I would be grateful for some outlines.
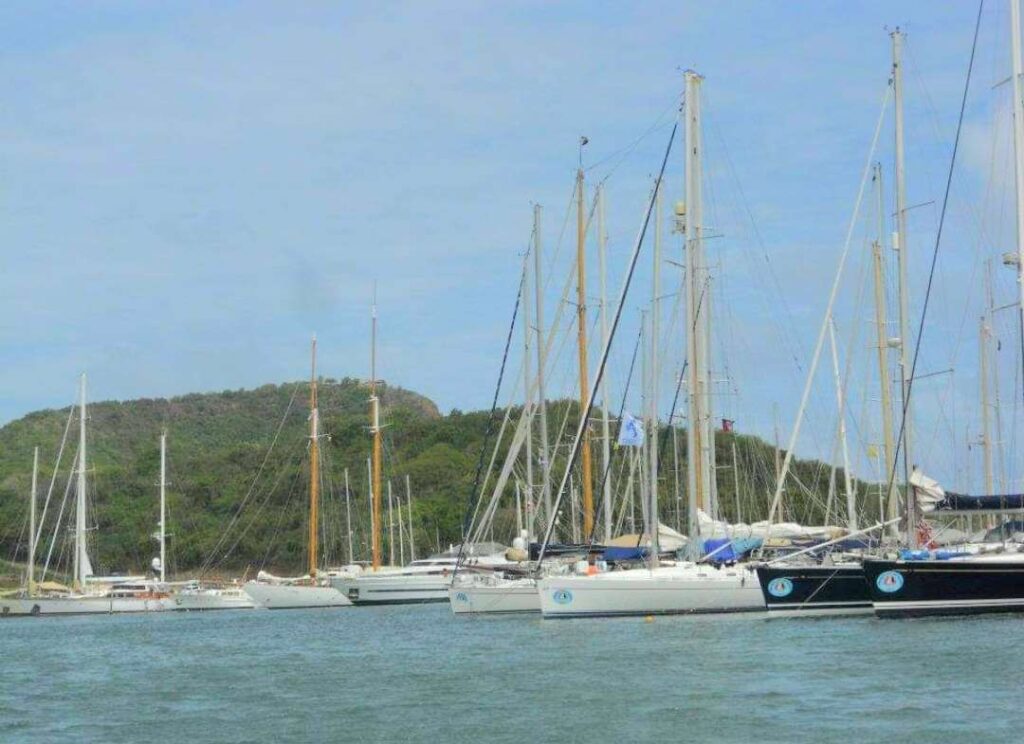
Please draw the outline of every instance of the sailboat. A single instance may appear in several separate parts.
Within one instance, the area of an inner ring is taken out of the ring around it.
[[[196,579],[178,583],[168,583],[166,574],[167,556],[167,534],[166,530],[167,518],[166,500],[167,470],[167,435],[164,431],[160,437],[160,514],[159,529],[156,535],[161,553],[153,562],[153,569],[159,573],[160,584],[168,588],[171,593],[169,600],[170,608],[177,611],[200,611],[234,609],[252,609],[254,605],[251,599],[237,583],[226,586],[205,584]]]
[[[377,309],[375,299],[371,313],[370,431],[372,439],[370,477],[372,498],[371,529],[372,563],[367,569],[357,565],[349,566],[331,576],[332,586],[350,602],[357,605],[416,604],[447,601],[451,576],[458,562],[459,551],[456,547],[440,554],[411,561],[407,566],[384,566],[382,560],[383,533],[382,492],[383,444],[376,362]],[[490,556],[480,556],[485,561]]]
[[[585,572],[542,577],[537,584],[544,618],[583,617],[754,611],[765,610],[757,575],[745,565],[718,567],[699,561],[663,561],[660,556],[655,449],[653,447],[647,530],[651,543],[646,567],[604,571],[588,565]],[[710,321],[706,304],[698,302],[710,277],[703,253],[701,210],[701,160],[700,89],[703,78],[694,71],[685,72],[686,205],[677,206],[677,219],[685,222],[686,252],[688,353],[690,424],[687,428],[687,447],[689,467],[689,504],[691,545],[696,546],[701,531],[697,513],[714,499],[714,433],[710,411],[709,339]],[[662,185],[659,177],[651,202],[656,201]],[[654,417],[649,410],[650,424],[657,430]]]
[[[922,516],[1019,515],[1024,511],[1024,494],[964,495],[945,492],[936,482],[915,469],[911,476],[906,505],[907,548],[896,557],[872,558],[864,561],[865,579],[875,613],[881,617],[901,617],[981,614],[1024,611],[1024,554],[1019,543],[1003,540],[994,545],[968,546],[960,550],[933,550],[928,539],[922,539],[922,532],[928,532]],[[1019,296],[1018,309],[1024,322],[1024,111],[1020,0],[1010,0],[1011,68],[1016,210],[1016,251],[1003,259],[1016,266]],[[1005,537],[1006,530],[1001,527],[996,533]],[[992,488],[990,476],[985,486]]]
[[[329,576],[320,577],[318,544],[319,534],[319,442],[320,438],[317,396],[317,383],[316,360],[317,344],[315,336],[311,344],[310,423],[309,513],[307,546],[308,552],[308,572],[305,576],[293,578],[279,578],[261,570],[256,580],[247,582],[243,588],[257,608],[274,609],[290,609],[320,607],[344,607],[352,604],[348,599],[331,586]]]
[[[541,481],[540,488],[544,516],[550,515],[550,459],[548,453],[547,412],[544,383],[545,362],[544,313],[541,250],[541,205],[535,204],[533,208],[532,248],[524,260],[520,301],[523,311],[524,344],[523,379],[525,397],[520,424],[525,430],[525,515],[520,509],[518,494],[516,507],[518,534],[512,541],[512,550],[507,554],[522,558],[499,571],[464,570],[474,567],[458,565],[448,590],[448,599],[453,613],[458,615],[477,614],[540,613],[540,606],[536,578],[523,569],[529,556],[529,544],[535,520],[537,502],[533,477],[532,426],[535,405],[539,408]],[[532,253],[536,323],[531,327],[529,316],[529,253]],[[531,330],[536,344],[536,377],[532,381],[530,372]],[[509,451],[503,471],[508,472],[519,452]],[[503,490],[504,480],[500,480],[496,495]],[[487,511],[493,520],[493,509]],[[474,534],[483,534],[480,528]]]
[[[863,568],[863,555],[841,553],[834,555],[825,550],[827,545],[812,552],[800,551],[800,555],[784,557],[758,565],[758,572],[770,617],[871,614],[873,607]],[[893,236],[894,247],[899,255],[897,272],[900,370],[909,369],[910,334],[908,308],[906,203],[903,144],[903,93],[902,54],[903,34],[898,27],[890,34],[892,41],[892,74],[890,78],[894,102],[896,229]],[[878,362],[884,461],[889,468],[895,459],[888,353],[893,343],[887,333],[887,312],[883,273],[883,206],[881,167],[875,163],[873,180],[876,188],[880,227],[878,236],[872,245],[876,338]],[[887,521],[868,530],[882,529],[897,522],[898,492],[891,481],[885,498],[889,511]],[[852,534],[859,534],[851,489],[847,482],[849,527]],[[910,430],[904,425],[900,442],[904,462],[908,462]],[[904,377],[900,386],[903,407],[910,413],[907,381]],[[842,384],[836,369],[836,385],[840,403],[840,432],[843,428]],[[832,335],[833,355],[835,360],[834,330],[829,316],[826,320]],[[844,461],[844,471],[849,479],[849,462]]]
[[[35,490],[38,450],[34,462],[30,512],[32,516],[28,578],[27,585],[18,596],[0,598],[0,616],[26,616],[132,613],[169,610],[170,606],[164,587],[143,577],[94,577],[87,542],[87,477],[88,468],[86,426],[87,418],[86,389],[86,375],[82,374],[80,381],[79,412],[79,450],[76,465],[77,480],[73,556],[73,584],[70,588],[53,583],[35,584],[34,573],[36,559]]]

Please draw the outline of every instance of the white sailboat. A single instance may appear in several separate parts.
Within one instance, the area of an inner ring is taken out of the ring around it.
[[[240,585],[222,586],[204,585],[198,579],[176,584],[168,584],[166,574],[167,511],[166,506],[167,436],[165,431],[160,438],[160,514],[159,531],[156,536],[160,547],[160,556],[153,561],[153,568],[159,572],[161,585],[167,587],[171,593],[169,604],[170,608],[177,611],[199,611],[233,609],[252,609],[255,605]]]
[[[83,373],[80,382],[79,418],[79,453],[77,464],[76,504],[73,555],[73,587],[66,587],[53,583],[34,584],[36,538],[33,523],[29,562],[29,579],[25,589],[19,596],[0,598],[0,616],[26,616],[131,613],[169,610],[170,606],[168,594],[161,585],[141,577],[94,577],[87,544],[87,496],[86,377]],[[31,515],[35,514],[35,474],[33,480]]]
[[[599,572],[594,566],[573,575],[552,575],[539,579],[538,588],[543,617],[574,617],[756,611],[765,609],[757,574],[743,566],[719,568],[693,561],[660,561],[659,529],[652,528],[657,522],[657,447],[652,447],[648,514],[651,543],[647,567]],[[685,74],[686,205],[677,208],[677,218],[685,221],[686,259],[687,349],[689,382],[689,423],[687,430],[689,494],[690,536],[700,539],[699,510],[706,509],[715,515],[714,435],[710,407],[710,315],[706,301],[700,303],[697,298],[706,297],[710,276],[703,250],[701,195],[701,154],[700,89],[702,77],[689,70]],[[649,410],[648,419],[657,433],[656,415]],[[658,335],[654,332],[652,347],[656,347]],[[662,187],[659,178],[654,199]],[[656,220],[656,247],[660,224]],[[654,297],[659,297],[656,278]]]
[[[317,401],[316,340],[314,336],[311,349],[312,368],[310,390],[310,470],[309,487],[310,503],[308,541],[308,574],[302,577],[282,578],[260,571],[255,581],[246,582],[243,590],[257,608],[270,609],[290,609],[320,607],[338,607],[351,606],[351,602],[331,585],[329,576],[321,576],[318,568],[319,502],[319,418]]]

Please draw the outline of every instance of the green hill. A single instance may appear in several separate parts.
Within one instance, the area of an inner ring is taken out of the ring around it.
[[[169,569],[185,574],[201,569],[226,573],[262,568],[288,573],[304,566],[307,499],[308,393],[305,382],[243,390],[89,405],[91,549],[96,572],[144,571],[158,550],[152,536],[158,521],[159,433],[168,433]],[[414,536],[418,554],[457,542],[488,419],[488,412],[440,414],[432,401],[402,388],[381,386],[388,479],[404,506],[406,475],[412,489]],[[370,441],[367,426],[368,388],[358,380],[321,380],[320,399],[323,463],[322,543],[328,563],[348,561],[344,476],[349,473],[354,559],[368,558],[369,528],[367,469]],[[41,447],[40,511],[70,409],[37,411],[0,428],[0,558],[25,560],[27,509],[33,446]],[[723,516],[763,519],[774,475],[772,448],[755,437],[718,432],[719,488]],[[787,518],[821,523],[829,472],[820,462],[796,462]],[[663,521],[684,524],[682,484],[677,489],[671,438],[665,429],[662,474]],[[48,550],[56,513],[60,511],[77,445],[77,419],[72,425],[47,516],[40,561]],[[559,430],[573,431],[576,404],[559,401],[550,407],[551,441]],[[494,528],[497,539],[508,539],[514,522],[512,486]],[[611,478],[617,494],[624,490],[625,450],[616,452]],[[52,566],[67,567],[69,550],[64,529],[53,548]],[[731,465],[733,443],[737,450],[740,499],[737,503]],[[65,507],[64,526],[73,507],[73,487]],[[563,445],[555,459],[556,473],[568,447]],[[680,480],[685,481],[685,458],[680,454]]]

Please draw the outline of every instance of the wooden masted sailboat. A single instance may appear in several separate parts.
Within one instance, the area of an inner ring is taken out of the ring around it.
[[[305,576],[293,578],[280,578],[261,572],[256,580],[245,583],[244,589],[257,608],[274,609],[291,609],[317,607],[344,607],[352,604],[349,600],[331,586],[329,577],[319,575],[319,489],[320,483],[319,460],[319,415],[317,399],[316,340],[314,336],[311,347],[310,412],[309,509],[307,546],[308,554],[308,572]]]

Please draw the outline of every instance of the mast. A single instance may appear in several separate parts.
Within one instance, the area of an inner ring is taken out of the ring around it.
[[[378,534],[378,519],[374,509],[375,498],[374,491],[374,484],[372,464],[372,458],[368,457],[366,461],[367,469],[367,482],[369,494],[370,526],[371,541],[375,539]]]
[[[684,73],[685,87],[684,134],[686,147],[685,170],[686,204],[677,208],[677,215],[684,220],[686,288],[685,294],[688,373],[688,411],[687,436],[689,531],[691,539],[699,536],[698,511],[707,509],[709,492],[708,453],[705,441],[704,401],[703,388],[706,381],[705,367],[702,358],[704,348],[701,339],[704,329],[700,316],[701,301],[703,296],[701,253],[701,238],[700,109],[699,100],[702,77],[692,70]]]
[[[992,450],[992,441],[990,419],[990,408],[988,396],[989,370],[989,358],[991,331],[987,314],[983,314],[980,318],[979,325],[979,369],[981,420],[981,427],[980,444],[982,448],[985,485],[985,494],[994,494],[994,484]]]
[[[80,379],[80,391],[79,416],[80,420],[79,435],[79,451],[76,496],[76,523],[74,541],[75,554],[74,559],[74,582],[75,588],[80,590],[84,589],[85,579],[90,570],[86,541],[86,524],[87,492],[86,472],[87,466],[86,431],[87,408],[86,403],[86,376],[84,372]]]
[[[394,524],[392,491],[390,478],[387,482],[388,498],[388,521],[389,565],[395,565]]]
[[[844,483],[846,500],[848,527],[851,532],[858,530],[855,497],[851,477],[845,418],[845,400],[836,342],[834,318],[830,318],[829,328],[835,385],[836,389],[838,414],[839,418],[839,435],[843,460],[844,476]]]
[[[36,513],[37,485],[39,450],[38,445],[34,449],[31,484],[30,507],[29,558],[27,570],[27,591],[30,596],[34,594],[34,577],[36,545]]]
[[[584,206],[585,202],[583,169],[579,168],[577,172],[577,305],[580,409],[579,414],[582,418],[588,415],[586,407],[589,388],[588,367],[585,254],[586,228]],[[583,506],[583,539],[588,540],[592,537],[594,516],[591,443],[589,425],[583,427],[583,438],[581,456],[581,471]]]
[[[399,542],[400,565],[405,565],[405,545],[404,536],[403,513],[400,497],[400,495],[396,495],[394,500],[397,513]],[[389,478],[388,484],[389,494],[389,506],[391,497],[391,482]]]
[[[345,485],[346,523],[348,554],[348,563],[353,564],[353,537],[351,525],[351,508],[350,497],[349,474],[347,466],[344,471]]]
[[[165,584],[166,580],[166,436],[166,432],[162,432],[160,438],[160,529],[159,534],[160,556],[160,582]]]
[[[553,522],[550,475],[550,466],[545,381],[545,359],[544,314],[541,253],[542,249],[541,221],[542,206],[537,203],[534,207],[534,229],[533,233],[534,243],[534,280],[535,304],[537,379],[538,396],[540,412],[540,449],[539,458],[542,470],[542,492],[545,518],[549,524]]]
[[[650,560],[651,567],[657,567],[659,563],[660,545],[659,541],[660,525],[658,510],[658,460],[659,438],[658,409],[658,345],[659,337],[661,240],[662,234],[662,189],[656,180],[654,249],[653,256],[652,307],[650,329],[650,358],[649,381],[650,388],[649,407],[650,436],[649,457],[649,499],[651,553]]]
[[[407,497],[408,518],[410,553],[410,561],[415,560],[415,549],[413,523],[412,498],[410,480],[409,474],[405,474],[405,481]]]
[[[893,467],[895,447],[893,428],[889,354],[890,344],[888,334],[887,303],[885,294],[883,241],[884,231],[884,204],[881,166],[877,162],[874,167],[874,176],[877,188],[877,205],[879,221],[878,238],[872,246],[874,273],[874,290],[876,325],[877,355],[879,375],[884,460],[885,466],[880,470],[883,482],[889,482],[889,474],[886,469]],[[880,512],[880,521],[890,521],[896,518],[898,508],[896,482],[891,482],[887,494],[883,494],[886,506],[886,516],[882,517]],[[894,537],[898,535],[898,525],[894,523],[888,528]]]
[[[1024,329],[1024,104],[1021,79],[1024,69],[1022,62],[1020,22],[1021,24],[1020,0],[1011,0],[1011,39],[1012,43],[1013,119],[1015,176],[1017,260],[1020,324],[1021,329]],[[1022,342],[1022,364],[1024,364],[1024,342]]]
[[[742,523],[742,516],[740,494],[740,488],[738,464],[737,453],[735,441],[735,437],[733,435],[731,444],[732,460],[732,466],[734,481],[734,487],[736,514],[736,523]]]
[[[377,321],[376,288],[374,288],[374,298],[372,307],[371,330],[371,373],[370,388],[371,418],[370,429],[373,440],[372,447],[371,487],[372,501],[371,517],[372,525],[372,566],[375,571],[381,567],[381,524],[382,498],[381,481],[382,459],[382,440],[380,422],[379,399],[377,395],[376,351]]]
[[[317,342],[314,334],[311,344],[310,418],[310,464],[309,501],[308,572],[310,576],[315,578],[317,574],[318,556],[318,541],[319,531],[318,527],[319,507],[319,447],[316,360]]]
[[[897,28],[892,34],[893,78],[895,125],[896,230],[893,241],[893,248],[897,251],[899,287],[900,358],[902,421],[903,478],[905,483],[906,541],[911,548],[917,548],[915,507],[909,484],[910,468],[913,461],[911,451],[912,438],[911,434],[912,414],[910,406],[911,340],[909,326],[908,249],[904,161],[903,93],[901,56],[903,33]]]
[[[532,331],[531,327],[529,303],[527,299],[530,285],[528,256],[524,256],[522,296],[523,327],[524,333],[524,350],[523,375],[524,393],[523,416],[527,417],[527,428],[525,440],[525,454],[526,502],[529,512],[526,519],[526,527],[530,535],[533,533],[532,506],[534,495],[533,456],[533,401],[531,397],[531,351],[530,347]],[[522,526],[518,529],[521,533]]]
[[[610,474],[611,454],[608,382],[607,371],[601,378],[602,419],[602,508],[604,515],[604,541],[609,543],[612,538],[612,490]],[[600,295],[600,320],[603,345],[607,344],[609,332],[607,314],[607,237],[605,223],[604,186],[599,184],[597,191]]]

